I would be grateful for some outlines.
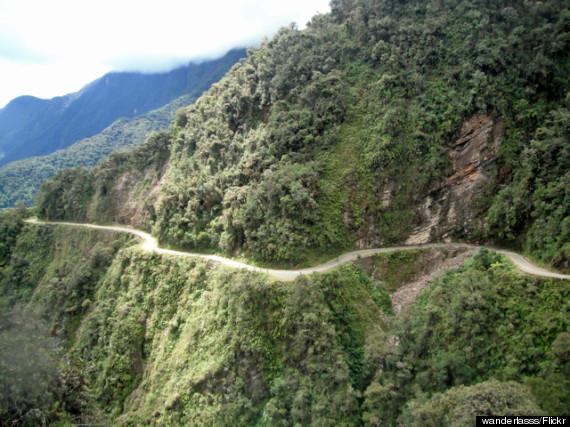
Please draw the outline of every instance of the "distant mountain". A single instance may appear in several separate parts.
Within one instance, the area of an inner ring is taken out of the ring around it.
[[[166,129],[174,118],[175,113],[178,108],[192,104],[199,95],[197,90],[176,99],[165,106],[133,118],[120,118],[96,135],[79,141],[68,147],[44,156],[37,156],[15,161],[0,167],[0,210],[8,209],[21,204],[31,207],[41,183],[62,169],[75,167],[80,165],[88,168],[96,165],[113,151],[128,148],[142,144],[151,132]]]
[[[136,117],[163,106],[185,94],[192,93],[196,98],[222,76],[235,63],[247,54],[244,49],[234,49],[218,60],[189,64],[166,73],[146,74],[130,72],[112,72],[89,84],[78,92],[47,100],[24,96],[14,99],[0,111],[0,166],[16,160],[49,154],[67,147],[80,140],[96,135],[120,118],[129,118]]]

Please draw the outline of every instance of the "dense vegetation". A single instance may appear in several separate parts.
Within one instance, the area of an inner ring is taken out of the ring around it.
[[[445,236],[491,236],[501,243],[517,245],[547,263],[567,268],[569,203],[568,96],[570,14],[567,2],[333,0],[331,14],[315,16],[305,31],[285,27],[271,40],[265,40],[193,105],[179,110],[169,131],[153,134],[142,147],[114,154],[95,168],[65,170],[43,184],[36,210],[42,218],[130,223],[154,232],[164,244],[244,255],[265,262],[296,263],[354,246],[368,246],[405,241],[415,228],[438,218],[428,234],[432,241]],[[472,425],[474,414],[563,414],[570,405],[570,282],[519,275],[501,255],[483,249],[461,268],[432,283],[413,307],[394,317],[388,293],[424,270],[422,251],[375,256],[371,275],[356,265],[343,265],[331,271],[279,282],[260,274],[234,270],[195,259],[149,253],[112,234],[23,224],[24,208],[0,217],[0,312],[8,314],[0,333],[14,346],[28,347],[19,318],[28,313],[38,332],[37,346],[54,355],[64,354],[73,368],[74,393],[65,393],[65,363],[33,360],[0,377],[0,420],[146,425]],[[455,166],[450,154],[465,122],[474,117],[491,117],[497,125],[480,154],[487,178],[479,182],[474,196],[454,205],[454,215],[428,217],[431,202],[447,206]],[[33,393],[17,378],[37,363],[38,387]],[[6,389],[14,390],[16,400],[4,399]]]
[[[117,174],[127,174],[125,181],[136,181],[133,177],[142,180],[142,190],[136,191],[139,195],[143,191],[148,190],[150,182],[156,180],[168,159],[170,137],[167,132],[162,131],[151,135],[142,147],[137,147],[130,151],[117,151],[110,154],[100,167],[90,170],[84,168],[68,169],[61,171],[52,179],[45,182],[41,187],[44,200],[55,200],[65,193],[66,199],[64,204],[42,204],[43,214],[51,218],[66,218],[79,221],[85,218],[95,218],[99,221],[108,222],[117,222],[122,216],[127,215],[123,206],[116,201],[120,199],[121,191],[115,179]],[[92,197],[96,202],[87,204]],[[141,171],[145,172],[141,177]],[[146,200],[145,206],[149,205]]]
[[[562,268],[568,268],[568,171],[568,82],[569,68],[567,39],[570,23],[567,2],[557,2],[365,1],[333,1],[331,14],[315,16],[305,31],[284,27],[273,39],[265,41],[195,104],[179,112],[169,141],[170,158],[164,184],[146,200],[146,218],[141,222],[165,243],[179,247],[240,253],[266,261],[298,262],[315,252],[330,253],[355,245],[378,245],[404,241],[417,224],[430,223],[421,207],[440,197],[443,212],[451,185],[446,178],[454,173],[449,153],[465,121],[478,114],[494,118],[502,130],[490,177],[478,184],[476,195],[458,199],[453,216],[445,214],[431,230],[431,240],[449,234],[457,238],[488,235],[502,243],[520,246],[539,259]],[[75,199],[73,191],[62,190],[57,197],[49,191],[38,202],[41,216]],[[99,189],[76,211],[66,211],[62,218],[79,218],[84,213],[100,211],[96,205],[109,196]],[[109,164],[100,166],[117,182],[124,172]],[[99,171],[77,175],[95,187]],[[52,187],[68,177],[62,174],[51,182]],[[96,214],[83,219],[102,220]]]
[[[564,107],[548,115],[543,127],[538,128],[534,137],[528,146],[524,148],[518,160],[521,166],[515,173],[512,184],[499,193],[489,211],[487,230],[508,241],[515,241],[523,229],[526,236],[526,249],[537,258],[543,261],[551,261],[556,265],[567,270],[570,268],[570,201],[568,190],[570,183],[570,111]]]
[[[202,260],[147,253],[136,246],[126,248],[128,240],[113,233],[58,227],[24,225],[22,211],[1,216],[3,245],[0,291],[1,324],[0,421],[63,423],[210,425],[390,425],[400,422],[416,425],[470,425],[474,414],[562,414],[570,402],[569,282],[519,276],[501,256],[484,250],[469,263],[432,284],[413,309],[398,320],[392,317],[389,297],[382,281],[373,281],[360,268],[347,264],[327,273],[299,277],[293,282],[275,282],[262,275],[209,264]],[[393,254],[396,265],[401,255]]]
[[[98,120],[103,120],[101,129],[92,116],[87,120],[73,122],[78,126],[77,122],[81,123],[85,126],[95,126],[99,133],[92,129],[87,132],[89,138],[72,140],[64,144],[49,148],[46,156],[32,157],[9,163],[0,168],[0,210],[17,206],[20,202],[31,207],[41,183],[62,169],[80,166],[89,168],[96,165],[113,151],[128,148],[142,144],[151,132],[167,129],[174,118],[175,111],[180,107],[192,104],[213,83],[220,79],[235,62],[246,55],[245,49],[234,49],[221,58],[197,64],[191,64],[168,75],[149,76],[142,79],[166,80],[160,85],[145,85],[144,81],[132,80],[137,76],[123,77],[116,88],[112,88],[111,94],[120,100],[121,106],[136,109],[136,115],[130,112],[122,117],[109,106],[109,99],[97,100],[102,104],[87,111]],[[90,96],[98,99],[104,89],[99,84],[92,86],[84,97]],[[130,92],[134,88],[144,95],[145,105],[120,91]],[[50,146],[49,137],[43,134],[39,140],[41,147]],[[83,104],[76,108],[79,114],[84,114],[87,109]],[[111,116],[108,120],[100,115],[96,108]],[[32,129],[44,129],[36,121]],[[65,121],[58,127],[73,126]],[[51,123],[54,119],[49,117],[41,119]],[[31,111],[25,111],[26,116],[30,121]],[[163,86],[167,81],[167,91]],[[30,146],[38,146],[37,141]],[[151,106],[156,109],[148,111]],[[52,123],[51,128],[58,126]],[[15,125],[10,120],[9,125]]]
[[[484,249],[462,268],[449,273],[423,293],[410,314],[395,325],[393,333],[400,337],[400,345],[376,353],[378,372],[365,394],[368,419],[395,420],[405,406],[416,416],[423,411],[443,412],[437,417],[444,417],[449,408],[445,398],[430,399],[436,393],[444,393],[452,387],[469,386],[490,380],[519,382],[535,392],[534,400],[548,413],[563,413],[570,403],[570,379],[568,370],[570,289],[567,282],[522,277],[515,272],[497,254]],[[488,384],[493,393],[505,394],[501,384]]]
[[[96,286],[120,247],[130,242],[128,238],[109,233],[25,226],[23,220],[28,214],[24,208],[4,213],[0,218],[0,343],[0,425],[43,425],[58,421],[64,424],[96,421],[100,419],[85,380],[85,375],[81,361],[66,351],[73,341],[73,336],[88,308],[89,298],[93,298]]]

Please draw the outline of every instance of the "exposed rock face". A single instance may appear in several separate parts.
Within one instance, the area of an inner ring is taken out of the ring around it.
[[[480,177],[481,169],[481,165],[494,157],[501,143],[502,126],[500,123],[496,125],[491,117],[478,115],[463,124],[460,137],[455,143],[455,149],[448,154],[452,160],[455,173],[451,176],[447,178],[450,183],[456,187],[462,184],[472,185],[477,182]],[[489,148],[489,142],[493,143]]]
[[[473,256],[476,250],[474,249],[463,249],[454,251],[449,258],[445,258],[436,252],[433,257],[433,261],[430,269],[413,281],[404,285],[394,292],[391,293],[392,307],[395,315],[399,315],[403,311],[414,305],[417,299],[430,283],[442,277],[447,271],[461,267],[466,260]]]
[[[427,195],[418,210],[419,215],[423,221],[415,227],[405,243],[410,244],[416,244],[436,240],[446,239],[453,235],[463,235],[475,225],[477,211],[473,203],[475,199],[483,193],[489,180],[494,178],[497,174],[495,161],[501,145],[503,129],[501,121],[497,122],[489,116],[479,114],[464,122],[459,138],[455,142],[453,147],[448,154],[453,165],[454,172],[446,180],[443,186]]]
[[[115,209],[117,222],[141,229],[148,229],[145,219],[149,208],[158,195],[169,174],[166,172],[168,169],[168,161],[158,172],[151,168],[144,171],[140,171],[132,170],[124,174],[118,181],[115,188],[117,196]]]
[[[113,188],[115,195],[114,200],[115,204],[116,218],[116,222],[132,225],[133,220],[136,216],[137,210],[139,204],[135,197],[138,189],[144,178],[143,172],[136,170],[130,170],[119,177]]]
[[[133,168],[129,169],[118,177],[107,194],[105,209],[107,218],[100,218],[97,213],[98,202],[96,198],[91,201],[88,207],[87,220],[91,222],[106,221],[150,231],[150,225],[148,221],[149,209],[152,209],[152,203],[156,198],[167,178],[168,161],[159,168],[151,167],[141,170]]]

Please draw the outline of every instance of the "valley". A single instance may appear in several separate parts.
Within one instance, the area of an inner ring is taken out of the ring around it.
[[[0,162],[0,211],[16,207],[20,204],[33,206],[40,184],[61,170],[77,167],[92,168],[114,151],[129,149],[143,144],[149,134],[168,128],[178,109],[192,103],[230,68],[234,62],[246,55],[245,49],[235,49],[218,59],[198,64],[190,64],[166,75],[157,74],[144,76],[133,73],[108,75],[93,83],[77,94],[67,95],[76,102],[68,102],[62,112],[56,107],[62,99],[36,100],[48,106],[39,111],[32,108],[16,109],[10,104],[0,111],[0,150],[13,150],[14,154],[3,159],[7,164]],[[105,112],[105,117],[98,117],[98,124],[89,119],[100,110]],[[142,98],[138,92],[159,92],[150,99]],[[46,135],[40,131],[46,128],[45,122],[49,123],[50,133]],[[165,85],[169,88],[167,93],[162,93]],[[72,121],[69,116],[76,116]]]

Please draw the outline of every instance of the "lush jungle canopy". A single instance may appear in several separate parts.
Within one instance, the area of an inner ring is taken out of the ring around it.
[[[130,152],[115,153],[95,169],[68,169],[43,184],[36,208],[40,217],[105,223],[120,222],[147,229],[171,246],[246,256],[263,263],[304,264],[351,247],[457,238],[487,238],[499,244],[517,246],[539,261],[569,269],[569,52],[570,14],[567,1],[331,1],[332,13],[315,16],[306,30],[286,28],[261,44],[193,105],[179,110],[170,130],[152,135],[146,144]],[[371,260],[371,270],[351,265],[285,282],[192,259],[146,252],[125,237],[107,232],[25,224],[23,208],[3,215],[0,222],[0,302],[2,310],[0,369],[0,417],[6,421],[149,425],[161,423],[176,425],[474,425],[474,414],[563,414],[570,405],[570,367],[569,282],[521,275],[500,255],[483,249],[462,266],[431,283],[413,307],[396,316],[391,308],[389,293],[405,285],[397,279],[405,269],[421,271],[419,256],[399,253]],[[12,347],[30,348],[30,327],[21,318],[34,319],[37,345],[49,358],[11,359]],[[19,380],[32,368],[37,374],[37,388]]]

